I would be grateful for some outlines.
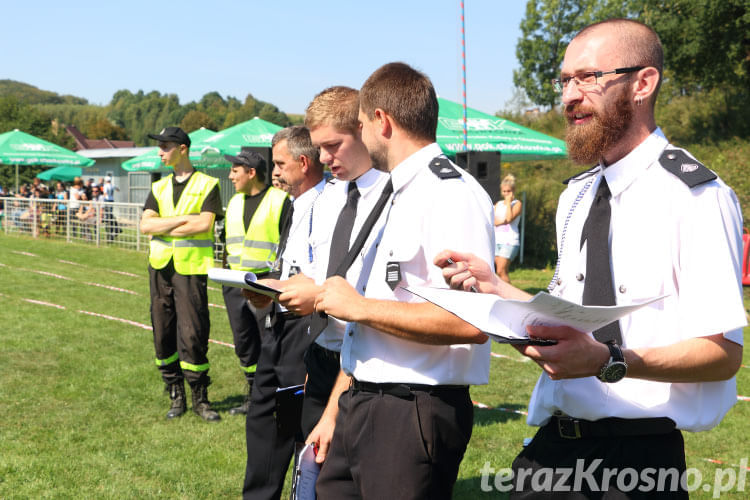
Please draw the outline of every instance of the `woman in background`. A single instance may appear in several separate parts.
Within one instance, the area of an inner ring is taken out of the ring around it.
[[[497,276],[506,282],[510,282],[508,271],[510,263],[519,253],[520,243],[518,224],[519,225],[522,203],[514,197],[515,185],[515,177],[509,173],[502,181],[500,187],[502,198],[495,206],[495,238],[496,242],[495,257],[495,267]]]

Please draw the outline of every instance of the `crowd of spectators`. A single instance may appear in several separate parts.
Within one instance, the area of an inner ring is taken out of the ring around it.
[[[97,181],[90,177],[85,183],[79,176],[75,178],[71,184],[56,180],[54,186],[46,184],[36,177],[31,184],[22,184],[16,193],[6,190],[0,185],[0,198],[18,198],[18,201],[0,200],[0,220],[19,229],[34,232],[34,236],[42,235],[49,236],[53,233],[64,234],[68,223],[70,223],[72,236],[90,239],[97,237],[93,227],[98,223],[105,225],[108,241],[113,240],[121,232],[113,216],[111,207],[103,207],[103,202],[114,202],[114,188],[110,175]],[[59,200],[38,203],[34,200]],[[25,198],[30,202],[24,202],[20,200]]]

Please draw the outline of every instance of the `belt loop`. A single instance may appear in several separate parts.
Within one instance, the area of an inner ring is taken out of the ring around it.
[[[558,432],[561,437],[567,439],[580,439],[581,437],[580,420],[567,417],[557,417],[557,422]]]

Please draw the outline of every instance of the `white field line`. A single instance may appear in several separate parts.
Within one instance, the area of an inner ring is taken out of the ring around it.
[[[528,362],[530,358],[527,358],[523,357],[523,358],[508,356],[503,354],[492,352],[490,353],[492,357],[506,359],[518,362]]]
[[[117,270],[109,269],[102,269],[116,274],[132,277],[140,278],[141,276],[129,272]],[[86,267],[82,264],[62,259],[58,259],[58,262],[65,264],[82,267]]]
[[[114,270],[108,270],[113,273],[131,277],[139,278],[142,276],[124,271]]]
[[[127,293],[133,295],[139,295],[138,293],[133,291],[121,288],[103,284],[92,282],[84,282],[84,284],[103,288],[123,293]]]
[[[88,315],[101,318],[120,322],[146,330],[152,331],[152,326],[138,322],[100,313],[82,310],[78,310],[77,312]],[[25,298],[21,298],[21,300],[34,304],[66,310],[65,306],[52,303]],[[234,344],[229,343],[213,339],[209,339],[209,342],[224,346],[231,348],[235,348]],[[0,296],[8,297],[7,295],[0,293]]]
[[[25,298],[21,298],[23,300],[30,303],[40,305],[57,308],[58,309],[63,310],[67,309],[64,306],[52,303],[37,300]]]
[[[486,409],[499,411],[507,413],[511,413],[523,415],[528,415],[528,413],[524,411],[504,408],[502,407],[492,407],[483,403],[476,401],[472,401],[473,405],[481,409]]]
[[[29,252],[21,251],[11,250],[11,253],[27,256],[33,257],[37,257],[38,255]]]

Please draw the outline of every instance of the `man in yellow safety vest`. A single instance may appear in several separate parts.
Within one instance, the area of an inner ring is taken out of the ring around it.
[[[237,192],[230,200],[227,206],[225,224],[225,265],[234,270],[253,272],[260,278],[265,278],[276,260],[280,236],[286,220],[291,212],[291,203],[286,192],[265,184],[268,177],[267,164],[262,156],[248,147],[243,147],[238,156],[224,155],[232,164],[229,177]],[[260,332],[257,318],[265,318],[268,310],[259,311],[244,298],[240,288],[223,286],[223,294],[234,339],[235,351],[240,361],[240,367],[247,380],[247,394],[242,404],[229,410],[231,415],[246,414],[250,403],[250,395],[261,347]]]
[[[211,407],[207,395],[209,362],[207,356],[210,325],[207,292],[207,273],[214,265],[213,245],[215,219],[223,216],[218,179],[196,171],[189,160],[190,137],[179,127],[167,127],[158,134],[149,134],[150,138],[158,141],[159,154],[164,165],[173,169],[174,173],[154,182],[145,204],[140,226],[141,233],[151,235],[148,267],[149,273],[152,323],[157,365],[169,392],[171,405],[166,417],[170,419],[181,416],[187,409],[184,384],[186,378],[191,388],[193,410],[206,421],[217,421],[221,418]]]

